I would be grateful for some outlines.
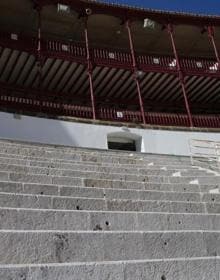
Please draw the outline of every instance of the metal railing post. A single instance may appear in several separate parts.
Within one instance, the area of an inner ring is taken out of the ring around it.
[[[208,35],[210,39],[210,41],[213,47],[217,62],[218,62],[218,70],[220,66],[220,58],[218,50],[215,42],[214,31],[214,27],[212,26],[208,26]]]
[[[84,32],[86,45],[87,61],[87,72],[89,79],[90,93],[92,108],[93,115],[93,119],[96,120],[95,100],[94,94],[93,81],[92,74],[93,76],[93,66],[92,64],[90,51],[89,44],[88,27],[88,19],[86,16],[84,23]]]
[[[42,13],[41,15],[42,7],[39,5],[36,6],[37,18],[37,59],[36,57],[37,63],[37,79],[39,94],[39,103],[40,111],[42,111],[43,104],[42,97],[43,99],[42,88],[42,70],[43,66],[42,57]]]
[[[133,41],[131,31],[130,24],[131,24],[129,20],[126,21],[126,26],[128,33],[129,42],[130,50],[132,58],[133,74],[136,85],[138,96],[140,107],[142,118],[143,124],[146,124],[146,121],[144,107],[142,96],[141,94],[140,83],[138,79],[138,72],[136,59],[135,54]]]
[[[190,126],[191,127],[193,127],[193,123],[192,116],[188,100],[186,91],[185,78],[180,65],[179,57],[178,55],[176,46],[174,38],[173,30],[173,26],[170,24],[168,24],[167,27],[168,32],[170,36],[172,46],[174,55],[175,57],[177,67],[178,75],[182,90],[185,103],[185,106],[187,113]]]

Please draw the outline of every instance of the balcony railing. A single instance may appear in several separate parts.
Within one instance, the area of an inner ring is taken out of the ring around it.
[[[41,112],[47,114],[75,117],[77,118],[92,119],[93,116],[91,107],[70,105],[66,104],[57,103],[48,101],[42,101],[36,100],[29,98],[8,96],[6,95],[0,95],[0,104],[1,108],[10,108],[21,111],[20,110],[28,112]],[[119,122],[123,123],[124,122],[130,123],[141,124],[142,122],[142,117],[140,112],[136,111],[119,110],[108,108],[97,108],[97,119],[106,121]],[[187,115],[183,114],[159,113],[150,112],[145,114],[147,124],[153,125],[166,126],[188,127],[189,123]],[[220,128],[220,115],[193,115],[193,122],[195,127]]]
[[[60,58],[87,64],[86,49],[84,45],[71,42],[52,40],[42,40],[41,48],[42,54],[46,56]],[[132,58],[129,52],[115,49],[97,48],[91,48],[91,56],[95,64],[102,66],[123,68],[128,69],[132,69]],[[137,62],[140,70],[146,71],[165,72],[169,73],[177,71],[176,59],[172,56],[162,56],[142,54],[136,54],[137,58]],[[182,69],[186,74],[193,75],[210,75],[219,76],[219,66],[215,59],[189,58],[180,58],[180,64]],[[29,52],[33,54],[37,54],[37,49],[38,43],[36,38],[30,38],[18,36],[17,34],[4,34],[0,33],[0,46],[16,49]]]

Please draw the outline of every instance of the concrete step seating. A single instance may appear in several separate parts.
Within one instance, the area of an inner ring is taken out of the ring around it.
[[[150,155],[127,152],[103,151],[27,143],[4,140],[0,141],[0,279],[5,280],[132,280],[191,280],[208,279],[219,280],[220,262],[220,176],[208,170],[192,166],[189,158],[159,155]]]

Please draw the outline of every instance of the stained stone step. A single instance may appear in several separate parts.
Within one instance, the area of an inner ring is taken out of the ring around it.
[[[72,188],[73,187],[81,187],[90,188],[91,192],[96,189],[104,189],[103,191],[110,189],[111,191],[117,190],[121,191],[122,190],[130,190],[128,191],[137,190],[157,191],[168,192],[176,192],[183,193],[192,192],[194,193],[199,192],[206,192],[204,193],[214,192],[215,193],[219,191],[219,187],[216,185],[197,185],[175,184],[157,184],[139,183],[141,184],[133,183],[126,183],[119,181],[106,181],[100,180],[96,181],[92,180],[84,180],[84,186],[79,186],[70,185],[72,186],[67,186],[52,184],[29,183],[17,182],[11,182],[7,181],[0,181],[0,191],[5,192],[11,192],[11,190],[16,190],[13,192],[21,192],[26,193],[27,191],[39,194],[53,194],[55,188],[57,193],[59,193],[59,189],[66,187]]]
[[[65,191],[69,190],[70,192],[72,189],[72,193],[75,191],[87,192],[99,196],[100,190],[102,191],[102,198],[108,189],[112,193],[119,191],[119,192],[124,191],[129,191],[130,194],[133,191],[145,191],[143,190],[152,191],[170,192],[185,193],[195,193],[206,192],[204,193],[215,192],[215,194],[218,190],[218,186],[212,185],[208,186],[204,185],[194,185],[172,184],[141,184],[139,188],[132,188],[131,184],[127,184],[126,188],[122,185],[115,185],[111,187],[107,185],[103,187],[102,185],[96,187],[89,181],[87,182],[88,186],[79,186],[81,187],[73,186],[67,186],[51,184],[29,183],[16,182],[0,181],[0,191],[3,192],[26,193],[41,194],[46,194],[51,195],[55,194],[57,195],[62,193],[62,189],[66,188]],[[86,191],[81,188],[86,188]],[[133,195],[136,197],[137,194]]]
[[[112,180],[90,179],[83,179],[83,186],[90,187],[96,187],[115,188],[136,189],[149,189],[149,186],[155,186],[156,189],[160,189],[160,187],[162,191],[164,187],[169,189],[172,188],[177,191],[179,190],[177,189],[182,189],[183,191],[187,191],[187,185],[188,187],[188,192],[192,191],[193,192],[201,186],[202,187],[202,191],[208,190],[212,190],[214,188],[218,188],[220,183],[216,183],[215,180],[219,181],[218,180],[218,178],[213,181],[215,182],[210,182],[208,179],[204,180],[203,179],[207,177],[200,177],[200,180],[197,181],[201,183],[199,185],[195,183],[196,184],[190,184],[188,183],[193,181],[195,180],[190,181],[191,178],[187,177],[187,180],[183,180],[182,182],[177,181],[179,180],[174,180],[174,182],[166,182],[168,180],[164,179],[165,182],[163,182],[162,183],[160,179],[156,181],[156,177],[151,178],[151,179],[155,179],[156,182],[152,181],[144,182],[121,181],[117,180]],[[57,183],[63,185],[67,185],[66,181],[64,177],[60,177],[60,178]],[[170,177],[169,180],[170,181]]]
[[[34,149],[8,148],[4,148],[0,146],[0,153],[2,154],[6,153],[7,154],[13,155],[13,154],[25,156],[33,156],[51,158],[63,159],[76,161],[89,162],[93,162],[116,163],[131,163],[129,164],[141,163],[146,164],[152,161],[156,163],[165,163],[167,162],[167,158],[151,158],[143,155],[143,156],[139,158],[135,158],[134,156],[127,156],[123,157],[123,155],[119,156],[117,155],[119,154],[113,155],[109,154],[103,155],[101,153],[96,155],[79,153],[66,152],[52,151],[47,151],[38,149]],[[168,162],[175,164],[180,164],[184,163],[186,164],[190,164],[190,160],[188,159],[184,161],[179,160],[170,158]]]
[[[209,173],[193,168],[184,169],[180,169],[176,168],[170,169],[164,166],[159,168],[155,167],[149,167],[145,168],[141,167],[136,168],[135,166],[127,168],[126,167],[114,166],[108,165],[110,166],[103,166],[87,164],[73,164],[53,162],[47,160],[45,161],[38,161],[28,160],[9,158],[0,157],[0,164],[4,167],[13,165],[22,167],[27,168],[45,168],[50,170],[52,169],[60,171],[60,170],[83,171],[97,172],[106,173],[132,174],[147,175],[164,175],[171,176],[180,172],[181,176],[193,175],[194,176],[205,174],[208,176],[213,176],[213,174]]]
[[[42,157],[32,156],[25,156],[13,154],[7,154],[9,153],[4,154],[0,153],[0,158],[2,159],[3,158],[12,160],[14,159],[19,160],[34,161],[38,161],[42,162],[55,163],[53,162],[64,164],[62,163],[69,164],[80,165],[85,166],[90,165],[104,167],[113,167],[111,166],[117,167],[130,168],[153,169],[158,168],[162,168],[166,167],[168,170],[171,169],[195,169],[193,168],[198,169],[198,168],[193,166],[190,164],[179,164],[179,165],[174,163],[170,164],[169,161],[165,163],[162,163],[161,160],[158,164],[154,164],[151,160],[148,164],[143,164],[143,161],[139,164],[135,164],[125,163],[121,164],[117,163],[103,163],[97,162],[99,163],[91,162],[86,162],[78,161],[68,160],[53,158]]]
[[[45,263],[47,264],[33,265],[0,265],[0,279],[27,280],[97,280],[162,280],[160,279],[169,280],[206,280],[210,279],[217,280],[219,279],[220,264],[220,257],[190,258],[192,257],[183,259],[179,258],[174,259],[148,260],[114,261],[110,262],[97,262],[53,264]]]
[[[31,183],[35,183],[37,182],[45,184],[52,184],[71,185],[86,186],[86,182],[89,180],[94,182],[95,185],[98,181],[102,181],[102,184],[113,184],[119,182],[127,184],[139,185],[143,183],[179,183],[188,184],[196,182],[203,184],[211,185],[215,184],[220,185],[220,176],[207,176],[187,177],[179,177],[157,176],[141,176],[129,175],[117,176],[113,174],[105,175],[100,176],[100,173],[89,172],[85,173],[81,172],[77,172],[71,176],[66,176],[46,175],[31,173],[21,172],[17,173],[13,172],[5,172],[0,172],[0,180],[6,180],[18,182]],[[70,175],[69,173],[65,175]],[[83,173],[85,177],[82,176]]]
[[[76,187],[59,186],[53,185],[28,184],[5,182],[0,182],[0,191],[10,193],[30,194],[47,195],[63,196],[74,197],[78,197],[99,198],[114,199],[153,200],[176,201],[189,201],[220,202],[220,194],[215,194],[205,193],[201,194],[197,192],[188,192],[160,191],[150,190],[152,191],[144,190],[134,190],[118,189],[98,188]]]
[[[40,144],[36,145],[32,144],[22,144],[14,143],[14,144],[0,141],[0,144],[1,148],[8,149],[16,149],[28,151],[31,150],[31,151],[48,152],[54,152],[78,154],[86,156],[99,156],[106,157],[104,156],[118,157],[118,151],[108,150],[103,150],[91,149],[81,148],[67,147],[48,145]],[[143,159],[143,157],[151,158],[157,160],[166,159],[173,160],[181,162],[188,162],[189,158],[183,156],[181,157],[174,156],[168,155],[156,155],[134,152],[124,151],[120,151],[121,157],[128,158],[133,157],[131,158],[138,159]]]
[[[0,208],[0,229],[17,230],[56,230],[105,231],[168,231],[173,230],[177,231],[188,230],[220,230],[220,215],[202,214],[173,214],[169,213],[131,212],[117,212],[99,211],[51,210],[15,208]]]
[[[165,173],[166,174],[159,174],[139,175],[135,174],[131,175],[126,173],[117,173],[86,171],[74,170],[64,169],[60,169],[37,167],[32,167],[19,165],[9,164],[0,164],[0,170],[7,172],[23,174],[23,173],[27,174],[42,175],[61,177],[71,177],[75,178],[75,177],[96,179],[117,180],[125,181],[146,182],[150,181],[151,182],[177,183],[177,182],[181,181],[189,183],[191,181],[195,180],[195,178],[200,181],[204,178],[211,183],[215,183],[220,182],[220,177],[202,173],[198,174],[194,177],[195,175],[189,173],[182,177],[176,176],[169,175]]]
[[[176,182],[172,183],[160,182],[142,182],[126,181],[118,180],[84,179],[75,177],[59,176],[38,175],[34,174],[16,173],[0,172],[0,181],[27,183],[48,184],[68,186],[75,186],[104,188],[135,189],[148,190],[152,190],[152,189],[165,191],[188,192],[208,192],[212,190],[218,191],[220,185],[215,182],[212,183],[208,180],[206,180],[207,184],[208,185],[204,184],[202,179],[200,185],[196,184],[188,184],[187,182],[179,183],[177,179]],[[158,179],[154,175],[153,179]]]
[[[58,263],[85,262],[116,261],[125,260],[142,260],[147,259],[151,260],[166,259],[201,257],[212,257],[220,255],[220,231],[214,231],[143,231],[121,231],[119,232],[105,231],[96,232],[90,231],[16,231],[0,230],[0,264],[35,264]]]
[[[57,154],[58,156],[62,155],[67,155],[68,157],[71,155],[78,156],[82,156],[83,161],[84,160],[91,157],[93,162],[95,157],[107,159],[108,157],[113,158],[119,159],[118,151],[101,150],[87,149],[83,148],[65,147],[49,145],[45,145],[21,144],[10,144],[1,140],[0,145],[0,152],[1,150],[5,153],[10,153],[10,151],[17,154],[22,154],[22,152],[25,154],[31,152],[31,155],[37,153],[41,155],[44,153],[49,154]],[[166,155],[156,155],[133,152],[120,151],[120,159],[131,159],[139,161],[151,160],[155,160],[156,162],[165,161],[173,161],[176,163],[190,163],[190,159],[187,157],[181,157]]]
[[[88,198],[64,197],[56,196],[16,194],[8,193],[0,193],[0,207],[21,208],[46,209],[80,210],[109,211],[126,211],[149,212],[158,212],[181,213],[220,213],[220,203],[212,202],[208,203],[200,202],[191,202],[173,201],[151,200],[133,200],[113,199],[113,200],[97,198],[98,199]]]
[[[61,196],[76,197],[101,198],[112,199],[116,199],[155,200],[180,201],[202,201],[202,197],[200,193],[186,192],[169,192],[140,190],[113,189],[97,188],[77,187],[73,187],[50,185],[28,184],[16,183],[4,182],[0,182],[0,191],[2,192],[13,193],[28,194],[49,195]],[[212,200],[220,201],[220,195],[216,194],[215,196],[207,193],[205,197],[207,201],[214,201]]]
[[[114,174],[120,178],[121,176],[125,176],[128,174],[137,175],[144,178],[145,175],[152,176],[178,176],[176,177],[185,176],[214,176],[214,174],[206,172],[202,170],[191,169],[179,171],[180,170],[175,170],[153,169],[143,169],[137,168],[129,169],[117,167],[101,167],[92,165],[88,166],[80,165],[68,165],[54,163],[40,162],[18,162],[12,158],[10,161],[7,159],[0,159],[0,170],[2,171],[6,170],[17,172],[37,173],[42,174],[48,174],[60,176],[68,174],[80,174],[80,172],[85,172],[85,174],[90,172],[94,172],[100,174],[100,176],[108,174]]]
[[[146,200],[153,200],[176,201],[192,201],[197,202],[201,201],[206,202],[220,202],[220,194],[211,193],[185,192],[165,191],[153,190],[140,190],[118,189],[103,188],[73,187],[52,185],[28,184],[5,182],[0,182],[0,192],[11,193],[26,194],[49,195],[60,196],[94,198],[119,199]]]

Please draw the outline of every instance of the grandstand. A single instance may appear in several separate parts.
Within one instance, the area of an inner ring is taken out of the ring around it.
[[[219,67],[220,61],[218,47],[220,39],[219,24],[220,18],[211,16],[192,15],[141,9],[123,6],[106,4],[95,1],[81,1],[21,0],[18,7],[16,0],[4,1],[0,4],[1,10],[0,45],[1,49],[0,66],[1,97],[0,104],[2,110],[17,111],[34,114],[38,113],[56,116],[60,115],[87,119],[157,125],[219,128],[219,110],[220,106],[219,83]]]
[[[168,12],[83,0],[7,0],[0,3],[0,280],[220,280],[220,162],[220,55],[220,17]]]

